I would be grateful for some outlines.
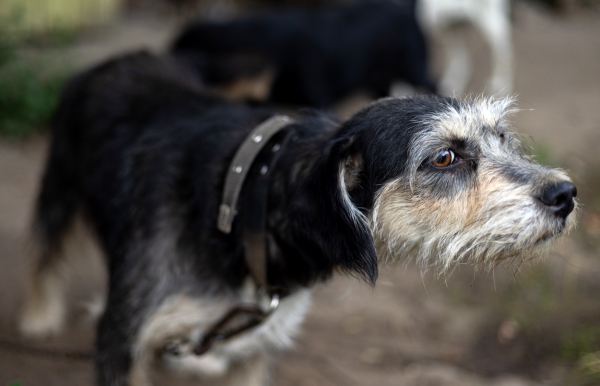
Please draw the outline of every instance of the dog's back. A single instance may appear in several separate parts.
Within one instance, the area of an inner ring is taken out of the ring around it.
[[[59,236],[70,224],[72,217],[82,204],[81,199],[87,189],[93,188],[96,183],[88,180],[89,172],[86,168],[95,154],[105,153],[106,159],[117,161],[114,157],[122,147],[127,146],[141,134],[128,118],[148,119],[158,106],[175,100],[174,91],[185,92],[186,88],[195,87],[188,83],[183,87],[183,77],[155,58],[151,60],[146,54],[140,53],[129,57],[125,60],[112,61],[79,75],[70,81],[65,88],[61,101],[52,122],[52,144],[37,207],[36,227],[43,243],[56,244]],[[135,105],[135,94],[153,96],[155,105]],[[105,142],[105,138],[114,138],[109,148]],[[156,73],[154,77],[143,76],[151,71]],[[121,120],[124,125],[113,125]]]
[[[117,247],[129,221],[147,221],[158,212],[161,203],[181,201],[182,197],[171,197],[173,185],[190,182],[179,180],[186,172],[206,183],[222,180],[216,176],[224,172],[222,165],[247,133],[253,122],[257,123],[269,116],[269,112],[231,105],[220,98],[205,91],[184,68],[168,58],[161,58],[139,53],[109,62],[74,79],[67,87],[53,124],[53,142],[38,204],[37,223],[43,243],[58,243],[59,236],[70,223],[72,217],[78,209],[84,209],[85,215],[91,217],[105,249],[112,251]],[[125,208],[139,207],[139,213],[132,213],[130,219],[115,217],[115,213],[129,213]],[[139,185],[153,190],[146,196],[138,194]],[[188,164],[198,168],[194,170],[180,170]],[[120,197],[116,200],[106,200],[105,196]],[[228,124],[223,123],[225,115]],[[205,194],[207,201],[212,198]]]

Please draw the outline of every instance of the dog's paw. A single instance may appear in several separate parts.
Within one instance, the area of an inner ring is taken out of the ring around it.
[[[19,322],[19,330],[23,336],[34,338],[44,338],[54,336],[60,333],[63,329],[65,323],[66,309],[64,302],[60,299],[51,297],[39,298],[41,297],[35,297],[30,299],[21,316]]]

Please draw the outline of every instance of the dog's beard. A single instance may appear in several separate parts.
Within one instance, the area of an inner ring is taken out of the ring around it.
[[[519,265],[523,262],[533,261],[545,255],[552,241],[570,231],[575,223],[575,211],[564,220],[553,215],[532,197],[530,186],[517,184],[500,178],[479,182],[476,187],[463,192],[452,198],[431,198],[417,194],[406,184],[396,181],[386,185],[379,192],[370,220],[379,260],[385,263],[390,262],[414,260],[425,269],[431,269],[440,274],[447,273],[459,264],[471,264],[484,269],[491,269],[503,262]]]

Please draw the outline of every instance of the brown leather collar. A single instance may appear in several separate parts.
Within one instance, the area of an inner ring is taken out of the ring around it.
[[[243,183],[254,160],[261,150],[268,142],[270,138],[278,132],[285,126],[294,122],[290,118],[284,115],[277,115],[270,118],[259,125],[250,133],[238,149],[230,165],[226,178],[221,204],[219,210],[219,215],[217,225],[218,229],[224,233],[229,234],[236,213],[235,209]]]
[[[282,149],[290,138],[292,133],[288,132],[283,138],[272,146],[269,163],[262,166],[259,174],[251,183],[245,202],[245,213],[243,226],[244,252],[246,263],[250,272],[257,284],[269,293],[278,291],[269,285],[267,277],[267,260],[266,219],[268,184],[268,178],[280,155]],[[250,133],[238,149],[228,169],[217,224],[218,229],[224,233],[229,234],[236,214],[236,207],[242,187],[249,171],[256,157],[273,136],[286,126],[295,121],[286,116],[278,115],[270,118],[259,125]]]

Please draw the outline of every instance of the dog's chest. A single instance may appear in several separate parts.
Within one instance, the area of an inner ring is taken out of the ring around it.
[[[255,329],[238,337],[223,345],[223,349],[229,352],[234,356],[251,351],[255,351],[258,347],[260,351],[267,351],[284,349],[292,346],[294,337],[296,336],[310,306],[311,302],[311,290],[303,289],[292,294],[282,300],[278,308],[260,325]]]
[[[243,294],[238,299],[224,298],[218,299],[214,298],[210,299],[185,296],[176,296],[167,300],[145,321],[138,336],[136,347],[138,354],[159,350],[175,342],[199,342],[215,323],[234,307],[240,304],[249,303],[249,299]],[[214,344],[206,353],[198,357],[198,362],[206,362],[201,358],[214,359],[227,363],[232,360],[239,360],[250,357],[256,354],[271,352],[291,347],[295,338],[310,306],[312,290],[304,289],[295,292],[281,300],[279,307],[262,323],[255,328],[232,338],[226,341]],[[171,358],[170,362],[179,362],[190,357],[191,352],[182,357],[176,358]]]

